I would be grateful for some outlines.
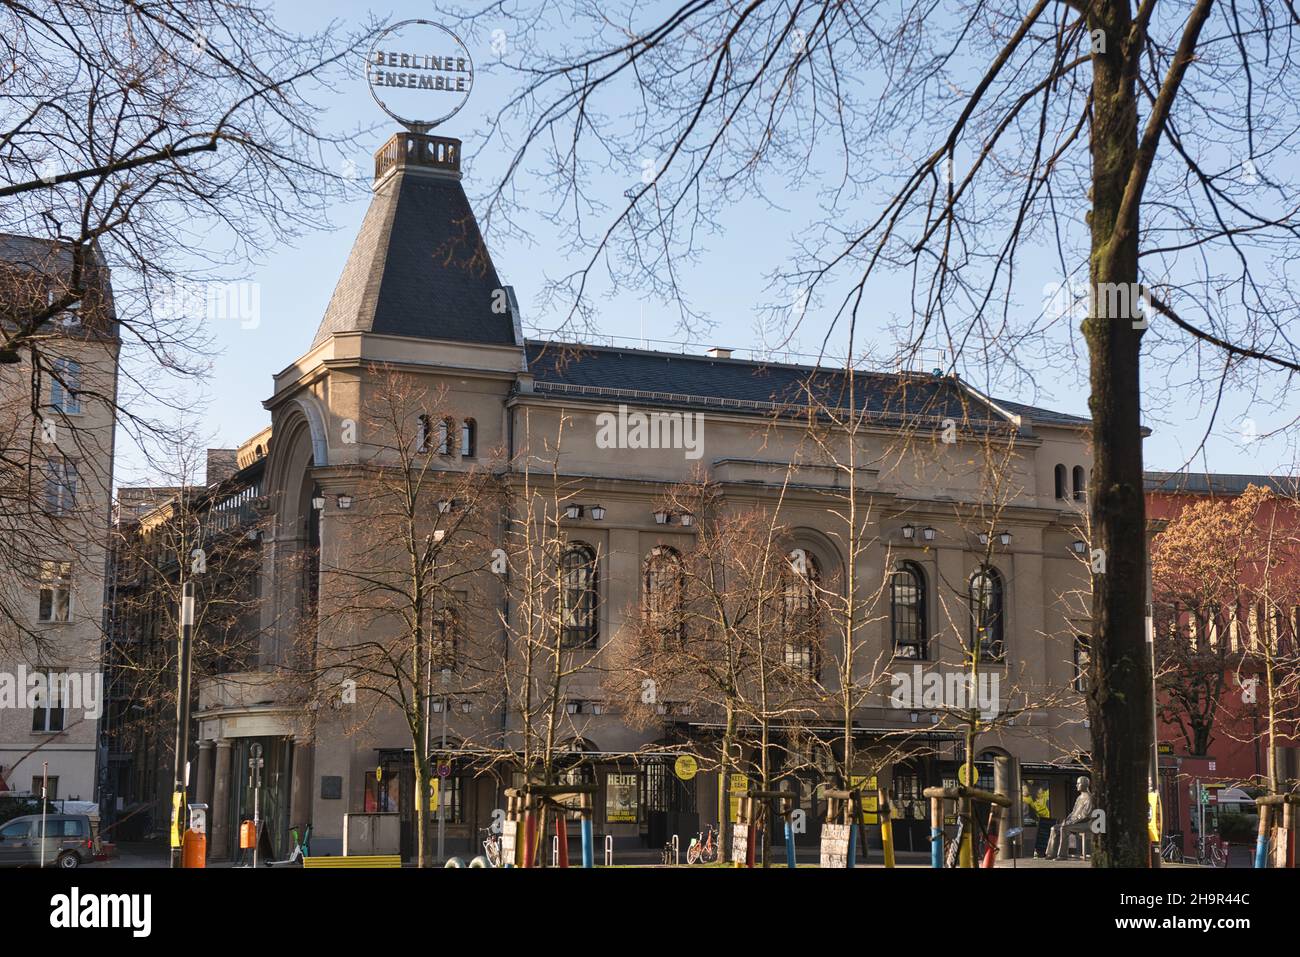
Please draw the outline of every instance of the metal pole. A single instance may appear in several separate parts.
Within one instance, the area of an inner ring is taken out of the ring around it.
[[[40,853],[40,866],[42,870],[45,865],[46,821],[47,817],[48,771],[48,761],[43,763],[41,795],[41,830]]]
[[[450,671],[444,668],[442,672],[443,698],[441,729],[441,743],[442,753],[446,755],[447,743],[447,721],[448,699],[446,691],[450,681]],[[440,798],[438,812],[438,847],[439,863],[445,861],[445,814],[446,796],[441,793],[442,783],[440,779]]]
[[[185,581],[183,585],[180,613],[180,643],[179,648],[174,773],[174,790],[173,807],[173,833],[178,832],[181,823],[179,817],[186,805],[186,796],[190,710],[190,667],[192,632],[194,621],[194,598],[192,581]],[[182,866],[180,847],[172,847],[170,867],[177,868]]]
[[[432,639],[431,634],[426,661],[424,688],[424,724],[422,744],[426,774],[436,773],[436,769],[431,768],[430,757],[430,710],[432,702],[431,685]],[[425,835],[425,845],[420,851],[427,854],[427,840],[429,820],[428,805],[429,798],[432,793],[432,782],[422,782],[417,779],[415,783],[416,790],[425,786],[424,799],[420,804],[422,819],[420,823]],[[425,862],[422,857],[418,866],[423,867]],[[440,804],[443,796],[439,791]]]
[[[1148,603],[1146,607],[1146,634],[1150,657],[1152,709],[1151,711],[1152,735],[1150,761],[1150,791],[1157,796],[1155,807],[1159,807],[1159,762],[1158,739],[1159,735],[1156,678],[1156,661],[1154,631],[1154,616],[1152,604]],[[1160,844],[1163,834],[1158,834],[1155,842],[1150,842],[1150,867],[1158,869],[1161,865]],[[1155,808],[1149,812],[1155,817]]]

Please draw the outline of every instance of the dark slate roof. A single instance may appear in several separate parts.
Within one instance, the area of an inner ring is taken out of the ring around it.
[[[1036,423],[1066,426],[1089,426],[1091,422],[1090,418],[1066,413],[1057,412],[1016,402],[999,399],[993,399],[1000,407],[1014,414],[1028,416]]]
[[[0,232],[0,263],[20,274],[27,274],[59,281],[73,269],[73,244],[60,240]],[[78,311],[89,309],[94,315],[106,317],[106,323],[85,323],[75,329],[60,325],[60,331],[67,335],[118,337],[119,329],[115,311],[110,273],[99,246],[93,243],[86,246],[85,287],[89,290]],[[88,313],[81,311],[83,320]]]
[[[535,377],[537,391],[598,399],[624,397],[671,405],[730,408],[740,411],[764,411],[773,403],[803,406],[807,401],[802,384],[811,381],[820,401],[839,408],[848,406],[848,383],[842,372],[825,368],[555,342],[527,342],[528,369]],[[857,372],[854,393],[857,408],[885,417],[921,417],[1003,425],[1007,421],[954,377],[920,373]],[[1012,403],[998,403],[1037,420],[1088,424],[1088,420]]]
[[[379,183],[312,345],[317,346],[335,332],[364,331],[400,336],[514,345],[514,321],[510,313],[492,313],[493,296],[502,286],[459,178],[416,170],[400,170]]]
[[[1213,495],[1218,494],[1237,495],[1242,493],[1251,485],[1267,488],[1284,495],[1295,495],[1300,488],[1300,477],[1273,476],[1240,474],[1149,471],[1144,473],[1144,486],[1147,491],[1203,495]]]

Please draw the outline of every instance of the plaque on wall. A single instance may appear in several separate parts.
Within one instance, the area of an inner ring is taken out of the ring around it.
[[[847,867],[851,829],[851,825],[826,823],[822,825],[820,852],[820,868],[836,868],[843,869]]]
[[[338,800],[342,799],[342,776],[337,776],[326,775],[321,777],[320,782],[320,798],[323,800]]]

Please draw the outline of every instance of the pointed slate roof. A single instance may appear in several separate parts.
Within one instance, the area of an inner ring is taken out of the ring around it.
[[[515,345],[514,319],[509,312],[493,312],[493,305],[508,301],[460,180],[460,142],[444,138],[405,133],[394,136],[376,155],[376,180],[372,200],[312,344],[314,348],[336,333],[358,331],[400,336],[491,344]]]

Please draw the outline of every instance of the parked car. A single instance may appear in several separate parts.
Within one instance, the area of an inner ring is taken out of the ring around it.
[[[95,859],[96,842],[89,816],[74,814],[47,814],[44,818],[44,861],[46,865],[67,868],[76,868]],[[41,815],[28,815],[13,819],[0,827],[0,867],[39,866],[41,862],[42,820]]]

